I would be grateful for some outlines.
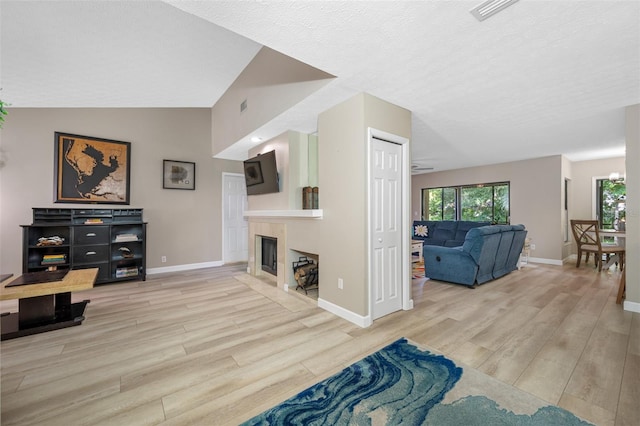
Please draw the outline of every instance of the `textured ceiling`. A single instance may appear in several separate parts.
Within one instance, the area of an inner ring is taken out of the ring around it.
[[[413,112],[413,163],[442,170],[561,154],[575,160],[624,155],[624,106],[640,103],[640,1],[551,1],[523,0],[480,23],[468,11],[482,1],[339,1],[281,1],[71,2],[1,2],[2,36],[2,99],[18,107],[211,107],[263,44],[338,77],[335,81],[255,132],[266,139],[288,129],[314,132],[318,113],[362,90]]]

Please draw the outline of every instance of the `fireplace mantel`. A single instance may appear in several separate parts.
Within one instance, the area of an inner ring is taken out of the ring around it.
[[[323,216],[323,209],[303,209],[299,210],[247,210],[242,214],[246,217],[279,217],[283,218],[287,217],[294,218],[312,218],[321,219]]]

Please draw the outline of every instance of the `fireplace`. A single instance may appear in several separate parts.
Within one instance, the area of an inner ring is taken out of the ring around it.
[[[248,271],[251,275],[256,277],[263,276],[268,282],[272,282],[274,277],[276,287],[286,291],[285,284],[287,277],[287,272],[290,268],[284,266],[287,258],[287,254],[285,249],[287,245],[286,230],[286,224],[251,221],[249,223],[249,254]],[[269,239],[274,240],[274,254],[269,257],[265,257],[263,262],[263,239]],[[267,271],[270,267],[273,271],[273,274]],[[267,268],[263,267],[266,263]]]
[[[275,276],[277,276],[277,238],[262,236],[261,239],[261,268],[262,270]]]

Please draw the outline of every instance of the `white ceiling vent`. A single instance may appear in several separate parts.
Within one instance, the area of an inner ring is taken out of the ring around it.
[[[482,21],[506,8],[507,7],[517,2],[519,0],[489,0],[481,4],[470,10],[470,13],[474,16],[480,21]]]
[[[423,172],[430,171],[434,170],[434,167],[423,165],[413,163],[411,167],[412,174],[418,174]]]

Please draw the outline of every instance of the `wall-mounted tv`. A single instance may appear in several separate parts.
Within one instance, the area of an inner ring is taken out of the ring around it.
[[[279,192],[279,184],[276,160],[275,150],[262,154],[244,161],[244,171],[247,190],[247,195],[253,195]]]

